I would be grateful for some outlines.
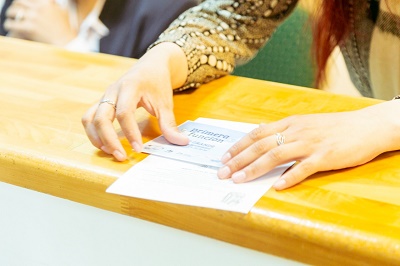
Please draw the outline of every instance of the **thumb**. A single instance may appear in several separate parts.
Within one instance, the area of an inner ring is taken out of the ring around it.
[[[189,144],[189,138],[184,134],[180,132],[176,125],[175,117],[172,110],[168,109],[165,109],[160,112],[160,116],[158,119],[160,128],[165,138],[171,143],[179,145],[185,145]]]

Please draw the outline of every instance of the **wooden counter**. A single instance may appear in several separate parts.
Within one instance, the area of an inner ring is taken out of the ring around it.
[[[107,86],[119,78],[135,61],[130,59],[106,55],[73,53],[49,46],[6,38],[0,38],[0,181],[114,212],[119,213],[194,233],[263,252],[307,263],[318,264],[400,264],[400,152],[394,152],[383,154],[368,164],[350,169],[315,174],[297,186],[280,192],[269,190],[247,215],[216,210],[156,202],[105,193],[106,188],[119,176],[145,156],[132,152],[126,140],[122,141],[130,157],[129,161],[121,163],[93,147],[87,139],[80,121],[82,115],[90,105],[98,101]],[[256,123],[273,121],[295,114],[351,110],[379,102],[371,99],[340,96],[314,90],[261,81],[229,76],[203,86],[195,91],[175,95],[175,111],[178,123],[202,117],[206,117]],[[138,117],[145,141],[160,134],[156,120],[143,112],[139,112]]]

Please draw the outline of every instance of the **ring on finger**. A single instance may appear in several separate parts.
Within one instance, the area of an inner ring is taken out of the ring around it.
[[[25,11],[23,9],[19,9],[16,14],[14,18],[15,21],[20,21],[24,20],[25,15]]]
[[[104,99],[100,101],[99,105],[100,105],[104,103],[106,103],[110,105],[115,109],[116,109],[116,104],[115,102],[110,100],[111,99]]]
[[[276,142],[278,146],[283,145],[285,142],[285,137],[284,135],[280,133],[277,133],[275,134],[276,138]]]

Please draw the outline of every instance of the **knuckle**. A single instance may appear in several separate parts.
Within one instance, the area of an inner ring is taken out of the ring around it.
[[[237,170],[242,168],[241,165],[241,160],[237,158],[233,158],[229,163],[229,167],[231,170],[231,171],[235,172]]]
[[[313,173],[314,173],[312,165],[308,163],[304,163],[306,164],[300,164],[294,168],[295,169],[289,171],[286,175],[285,179],[288,185],[291,186],[296,184],[300,182]]]
[[[246,168],[246,172],[248,177],[255,177],[255,176],[259,175],[259,173],[263,172],[263,166],[260,164],[256,162],[253,162],[253,163],[247,166]]]
[[[278,146],[277,148],[275,148],[269,151],[267,155],[268,155],[269,159],[275,162],[278,162],[282,160],[283,159],[283,155],[282,148],[281,150]]]
[[[251,131],[248,135],[251,140],[256,141],[262,138],[263,134],[263,128],[261,127],[259,127]]]
[[[93,123],[94,127],[98,129],[103,127],[105,123],[105,120],[97,116],[96,116],[93,121]]]
[[[299,171],[307,175],[309,175],[315,172],[316,172],[316,163],[312,161],[303,161],[298,165]]]
[[[118,121],[124,120],[129,114],[129,111],[125,109],[117,109],[116,112],[116,117]]]
[[[239,150],[240,152],[240,148],[238,144],[239,143],[236,143],[232,146],[231,147],[228,152],[232,154],[230,155],[234,155],[238,154]]]
[[[268,146],[267,141],[263,139],[263,140],[258,141],[253,144],[252,147],[252,151],[256,154],[262,154],[266,152],[268,150]]]
[[[132,88],[133,86],[132,82],[128,79],[123,79],[119,82],[119,86],[121,90],[128,90]]]
[[[84,115],[83,117],[82,115],[81,121],[82,125],[86,127],[87,126],[91,123],[91,119],[86,115]]]

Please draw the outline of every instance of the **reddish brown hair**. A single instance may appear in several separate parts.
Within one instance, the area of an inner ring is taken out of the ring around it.
[[[327,61],[335,46],[340,45],[349,33],[351,25],[350,20],[350,5],[348,0],[322,0],[320,6],[315,12],[313,20],[314,20],[313,27],[313,47],[317,71],[316,76],[316,85],[318,86],[320,82],[325,80],[326,75],[325,70],[327,63]]]

